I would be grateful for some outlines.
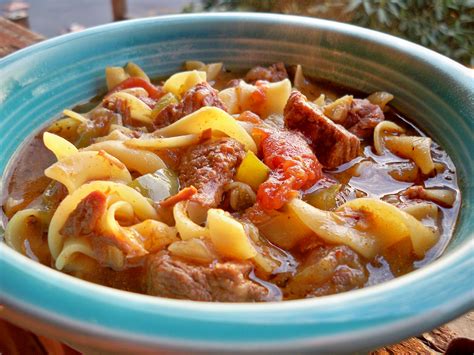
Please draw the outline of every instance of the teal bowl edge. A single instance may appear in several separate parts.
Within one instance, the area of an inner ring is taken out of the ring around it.
[[[89,77],[103,74],[92,63],[94,50],[105,48],[106,54],[121,53],[116,57],[99,56],[98,63],[129,58],[151,58],[144,68],[169,75],[190,48],[200,59],[216,58],[203,48],[196,48],[187,42],[180,55],[167,54],[165,64],[159,63],[150,51],[160,49],[160,40],[169,45],[185,34],[193,41],[200,43],[199,36],[214,29],[217,43],[225,48],[214,56],[238,53],[239,46],[229,42],[229,37],[255,46],[263,45],[258,57],[249,55],[245,60],[233,59],[236,65],[254,64],[277,57],[293,61],[306,54],[306,66],[317,63],[323,77],[330,75],[348,86],[368,91],[376,87],[367,80],[350,79],[355,70],[313,56],[318,54],[342,56],[350,63],[362,63],[375,72],[383,71],[398,88],[413,87],[423,91],[430,102],[408,97],[409,90],[399,90],[395,104],[403,111],[420,104],[424,111],[411,115],[447,149],[458,167],[463,198],[462,210],[454,241],[445,256],[420,270],[386,283],[349,293],[315,299],[265,304],[213,304],[171,300],[128,293],[88,283],[57,272],[34,262],[0,244],[1,296],[9,317],[27,322],[33,327],[43,326],[51,328],[51,332],[67,340],[86,345],[91,342],[103,347],[108,339],[125,349],[149,349],[157,346],[170,349],[249,350],[264,349],[278,351],[318,349],[322,351],[344,351],[371,348],[396,341],[432,328],[474,308],[473,248],[472,161],[469,148],[473,141],[474,77],[471,72],[454,62],[422,47],[387,35],[347,25],[320,20],[291,16],[234,13],[228,14],[184,15],[131,21],[102,26],[50,40],[20,51],[0,61],[0,102],[2,109],[0,124],[0,169],[5,172],[7,161],[27,134],[64,108],[89,97],[102,86],[103,82],[91,79],[83,84],[81,73],[88,72]],[[280,42],[296,52],[283,54],[266,46],[262,38],[269,38],[267,46]],[[460,125],[458,129],[439,119],[436,124],[428,119],[426,112],[434,117],[445,116]],[[46,94],[51,87],[53,99],[69,92],[71,96],[51,104]],[[69,69],[73,73],[67,82],[77,90],[61,86],[61,80],[65,81],[63,72]],[[382,61],[391,59],[391,68],[381,69],[373,60]],[[74,61],[74,53],[78,48],[93,56],[90,60],[79,54]],[[147,33],[151,49],[143,49],[147,41],[136,37]],[[37,72],[31,73],[23,66],[30,62]],[[120,47],[114,49],[119,37],[126,35]],[[349,40],[356,41],[351,52],[346,48]],[[57,56],[59,48],[68,49],[61,58]],[[233,26],[234,33],[229,34],[223,26]],[[16,117],[33,117],[28,123]],[[104,36],[114,39],[107,45]],[[142,50],[137,54],[133,53],[134,47]],[[40,80],[46,80],[49,85],[41,85]],[[91,44],[104,46],[90,49]],[[399,79],[392,73],[403,73]],[[15,95],[15,106],[9,101]],[[298,53],[298,45],[305,50]]]

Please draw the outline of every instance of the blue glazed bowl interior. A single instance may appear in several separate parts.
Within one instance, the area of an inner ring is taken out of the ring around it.
[[[390,36],[346,25],[301,17],[248,14],[210,14],[155,18],[116,23],[53,39],[18,52],[0,61],[0,169],[4,177],[9,161],[25,138],[65,109],[94,96],[105,87],[104,68],[108,65],[121,65],[132,60],[153,76],[168,75],[177,71],[185,60],[220,61],[233,68],[244,68],[281,61],[288,64],[301,64],[310,75],[365,92],[384,90],[394,94],[393,106],[414,121],[447,151],[457,167],[463,202],[454,238],[441,258],[420,270],[381,285],[334,296],[272,304],[212,304],[156,298],[105,288],[70,277],[38,264],[1,245],[2,295],[9,316],[14,320],[23,322],[34,330],[42,329],[67,341],[106,349],[105,340],[111,340],[122,349],[147,349],[158,346],[173,349],[233,349],[248,350],[264,348],[269,350],[314,349],[333,351],[368,349],[421,333],[466,312],[474,306],[473,283],[474,259],[472,255],[474,222],[473,209],[472,159],[474,92],[474,74],[458,64],[429,50]]]

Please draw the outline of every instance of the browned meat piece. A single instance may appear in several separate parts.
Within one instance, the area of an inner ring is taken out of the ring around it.
[[[105,194],[99,191],[93,191],[83,199],[69,216],[59,233],[66,237],[73,236],[71,237],[88,236],[93,234],[96,229],[99,222],[106,209],[106,202],[107,198]]]
[[[154,128],[161,128],[169,125],[175,122],[181,118],[205,106],[212,106],[217,107],[226,111],[227,110],[225,106],[218,96],[218,91],[213,88],[206,82],[202,82],[187,91],[183,96],[181,102],[169,105],[159,112],[157,116],[153,121]]]
[[[253,68],[247,73],[245,77],[245,81],[249,83],[254,83],[259,80],[264,80],[270,82],[277,82],[289,78],[284,64],[280,62],[272,65],[267,68],[258,66]]]
[[[315,297],[334,294],[360,288],[364,286],[368,279],[368,274],[358,255],[347,246],[339,246],[329,247],[321,245],[310,252],[306,259],[306,261],[295,276],[287,285],[284,292],[289,299],[296,298]]]
[[[173,257],[166,253],[160,253],[149,257],[147,264],[146,284],[147,288],[147,293],[151,295],[179,299],[186,299],[198,301],[243,302],[265,301],[276,300],[278,296],[263,286],[248,279],[253,266],[249,263],[228,262],[211,264],[207,266],[189,263],[181,259]]]
[[[145,255],[147,252],[139,241],[129,238],[124,234],[120,233],[116,234],[104,232],[100,227],[100,220],[106,211],[107,203],[107,196],[100,191],[93,191],[81,201],[67,219],[60,232],[64,237],[91,237],[91,246],[99,260],[107,260],[108,246],[112,245],[118,248],[128,257],[136,257]]]
[[[371,103],[371,102],[365,99],[354,99],[352,103],[346,119],[341,124],[351,132],[360,138],[366,138],[371,136],[376,125],[385,119],[384,114],[380,107]]]
[[[310,143],[318,160],[327,168],[334,168],[353,159],[359,154],[360,142],[358,138],[340,125],[335,123],[323,114],[318,107],[310,105],[307,101],[306,97],[298,91],[292,92],[284,110],[285,126],[291,129],[296,129],[303,133]]]
[[[212,207],[216,207],[220,204],[222,197],[224,185],[232,181],[236,169],[242,160],[245,153],[242,145],[238,142],[230,138],[222,138],[215,141],[208,141],[198,145],[190,147],[184,154],[178,169],[180,182],[184,186],[193,186],[199,191],[191,199],[205,206]]]

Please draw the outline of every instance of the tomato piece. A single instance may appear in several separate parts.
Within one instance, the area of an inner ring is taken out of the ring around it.
[[[169,197],[159,204],[163,207],[171,207],[181,201],[189,200],[193,195],[197,193],[197,189],[193,186],[189,186],[184,188],[174,195]]]
[[[106,97],[110,95],[115,92],[130,88],[136,87],[140,87],[148,92],[150,98],[156,100],[163,96],[164,94],[163,90],[160,88],[139,77],[131,77],[126,79],[109,91]]]
[[[264,163],[272,169],[270,176],[265,182],[260,185],[257,194],[257,201],[263,209],[269,210],[274,209],[279,209],[292,198],[296,196],[299,189],[306,189],[310,187],[322,177],[322,167],[306,141],[301,135],[295,132],[278,130],[271,131],[266,129],[255,128],[253,134],[261,138],[260,144]]]

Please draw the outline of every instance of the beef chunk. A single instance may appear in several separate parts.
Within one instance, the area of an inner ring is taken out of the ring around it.
[[[285,107],[284,112],[285,126],[291,129],[299,130],[309,140],[317,158],[326,168],[334,168],[355,158],[359,154],[360,143],[359,139],[340,125],[335,123],[324,115],[319,108],[308,103],[306,97],[298,91],[293,91]]]
[[[249,263],[228,262],[205,265],[192,264],[176,257],[170,256],[166,251],[149,257],[147,264],[146,285],[148,294],[156,296],[199,301],[242,302],[268,301],[274,296],[263,286],[248,279],[253,266]]]
[[[311,250],[307,255],[305,263],[299,268],[298,272],[285,288],[285,294],[289,299],[296,298],[315,297],[339,293],[364,287],[368,279],[368,274],[366,268],[362,263],[358,255],[347,246],[327,246],[321,245]]]
[[[198,145],[188,148],[183,155],[179,167],[179,178],[182,186],[194,186],[199,192],[192,197],[192,200],[197,202],[204,206],[216,207],[220,204],[222,197],[224,185],[231,182],[237,168],[240,164],[245,153],[242,144],[230,138],[222,138],[215,141],[208,141]]]
[[[187,91],[183,96],[181,102],[169,105],[159,112],[157,116],[153,121],[154,128],[161,128],[169,125],[175,122],[181,118],[205,106],[212,106],[220,108],[226,111],[227,110],[225,106],[218,96],[218,91],[213,88],[206,82],[202,82]]]
[[[69,216],[60,231],[63,236],[68,237],[91,236],[96,230],[99,222],[106,209],[106,204],[107,198],[105,194],[99,191],[93,191],[83,199]]]
[[[277,82],[289,78],[284,64],[280,62],[272,65],[267,68],[258,66],[253,68],[247,73],[245,77],[245,81],[249,83],[254,83],[259,80],[262,80],[270,82]]]
[[[312,150],[301,133],[293,131],[268,129],[254,128],[254,134],[260,137],[260,146],[264,163],[272,170],[267,180],[258,187],[257,196],[257,201],[263,209],[268,210],[281,208],[287,202],[298,194],[298,190],[309,188],[322,177],[322,166],[318,161]]]
[[[354,99],[352,103],[346,119],[341,124],[359,138],[366,138],[371,136],[376,125],[385,119],[384,114],[380,107],[371,103],[371,102],[365,99]]]

